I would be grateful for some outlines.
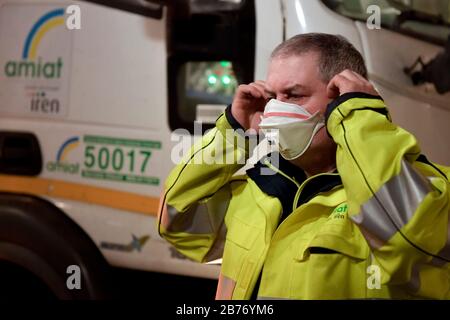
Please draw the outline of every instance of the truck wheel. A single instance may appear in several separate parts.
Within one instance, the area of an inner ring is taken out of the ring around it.
[[[3,275],[12,275],[8,282],[14,284],[25,287],[16,292],[29,290],[28,285],[34,290],[41,291],[42,295],[37,293],[36,299],[45,299],[52,297],[59,299],[103,299],[112,297],[109,278],[110,267],[95,244],[81,228],[62,211],[46,200],[29,195],[6,193],[1,192],[0,197],[0,272],[4,271]],[[23,279],[29,276],[29,280],[24,283]],[[1,293],[1,294],[8,298],[8,293]],[[21,277],[16,280],[12,277]]]

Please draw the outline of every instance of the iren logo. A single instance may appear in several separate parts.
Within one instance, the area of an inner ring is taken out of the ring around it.
[[[32,27],[25,40],[22,52],[22,59],[18,61],[11,60],[6,63],[4,70],[7,77],[41,78],[50,79],[59,79],[61,76],[61,72],[63,65],[62,57],[58,57],[55,61],[43,61],[41,57],[37,57],[38,48],[44,36],[53,29],[64,25],[65,21],[64,16],[65,11],[62,7],[48,12],[39,18]]]
[[[79,171],[79,163],[69,163],[66,159],[68,154],[74,149],[78,147],[80,143],[77,135],[66,140],[60,147],[57,153],[55,162],[47,162],[46,166],[47,170],[52,172],[56,171],[61,172],[73,174],[77,174]]]
[[[56,114],[59,113],[60,109],[60,103],[58,99],[53,98],[48,98],[46,92],[44,91],[39,91],[37,92],[31,92],[28,94],[30,98],[30,110],[33,112],[39,112],[39,111],[45,114],[52,113]]]

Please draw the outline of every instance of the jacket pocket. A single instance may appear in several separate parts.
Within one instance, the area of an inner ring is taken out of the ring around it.
[[[260,231],[258,228],[252,226],[237,218],[233,217],[231,220],[231,223],[229,223],[228,229],[226,237],[226,240],[232,242],[242,248],[249,250],[252,248],[256,240],[259,235]]]
[[[366,297],[366,284],[367,278],[366,270],[368,265],[369,249],[362,236],[352,236],[349,234],[338,235],[329,231],[329,233],[321,233],[309,238],[301,239],[291,246],[291,251],[293,255],[290,283],[290,297],[296,299],[360,299]]]

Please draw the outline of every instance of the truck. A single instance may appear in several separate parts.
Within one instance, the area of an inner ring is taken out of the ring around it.
[[[370,79],[389,106],[394,121],[414,134],[421,143],[423,153],[434,162],[450,165],[450,149],[447,143],[450,136],[450,94],[438,92],[432,83],[413,83],[410,72],[421,67],[416,61],[430,62],[442,51],[450,32],[449,1],[385,0],[102,0],[76,1],[54,0],[0,0],[0,271],[15,276],[18,270],[28,274],[40,284],[38,288],[62,299],[95,299],[106,297],[113,284],[107,276],[107,268],[116,267],[212,279],[218,278],[220,263],[202,264],[184,258],[159,236],[156,227],[159,199],[166,176],[180,158],[185,149],[214,124],[215,120],[231,101],[238,85],[265,78],[271,52],[276,45],[296,34],[311,32],[323,32],[343,35],[361,52],[366,62]]]

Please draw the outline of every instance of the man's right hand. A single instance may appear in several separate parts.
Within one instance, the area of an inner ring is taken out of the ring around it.
[[[268,100],[267,94],[265,91],[265,81],[258,80],[249,84],[244,84],[239,86],[234,97],[231,109],[231,113],[233,116],[245,130],[252,129],[259,131],[260,116],[263,114],[264,108]]]

